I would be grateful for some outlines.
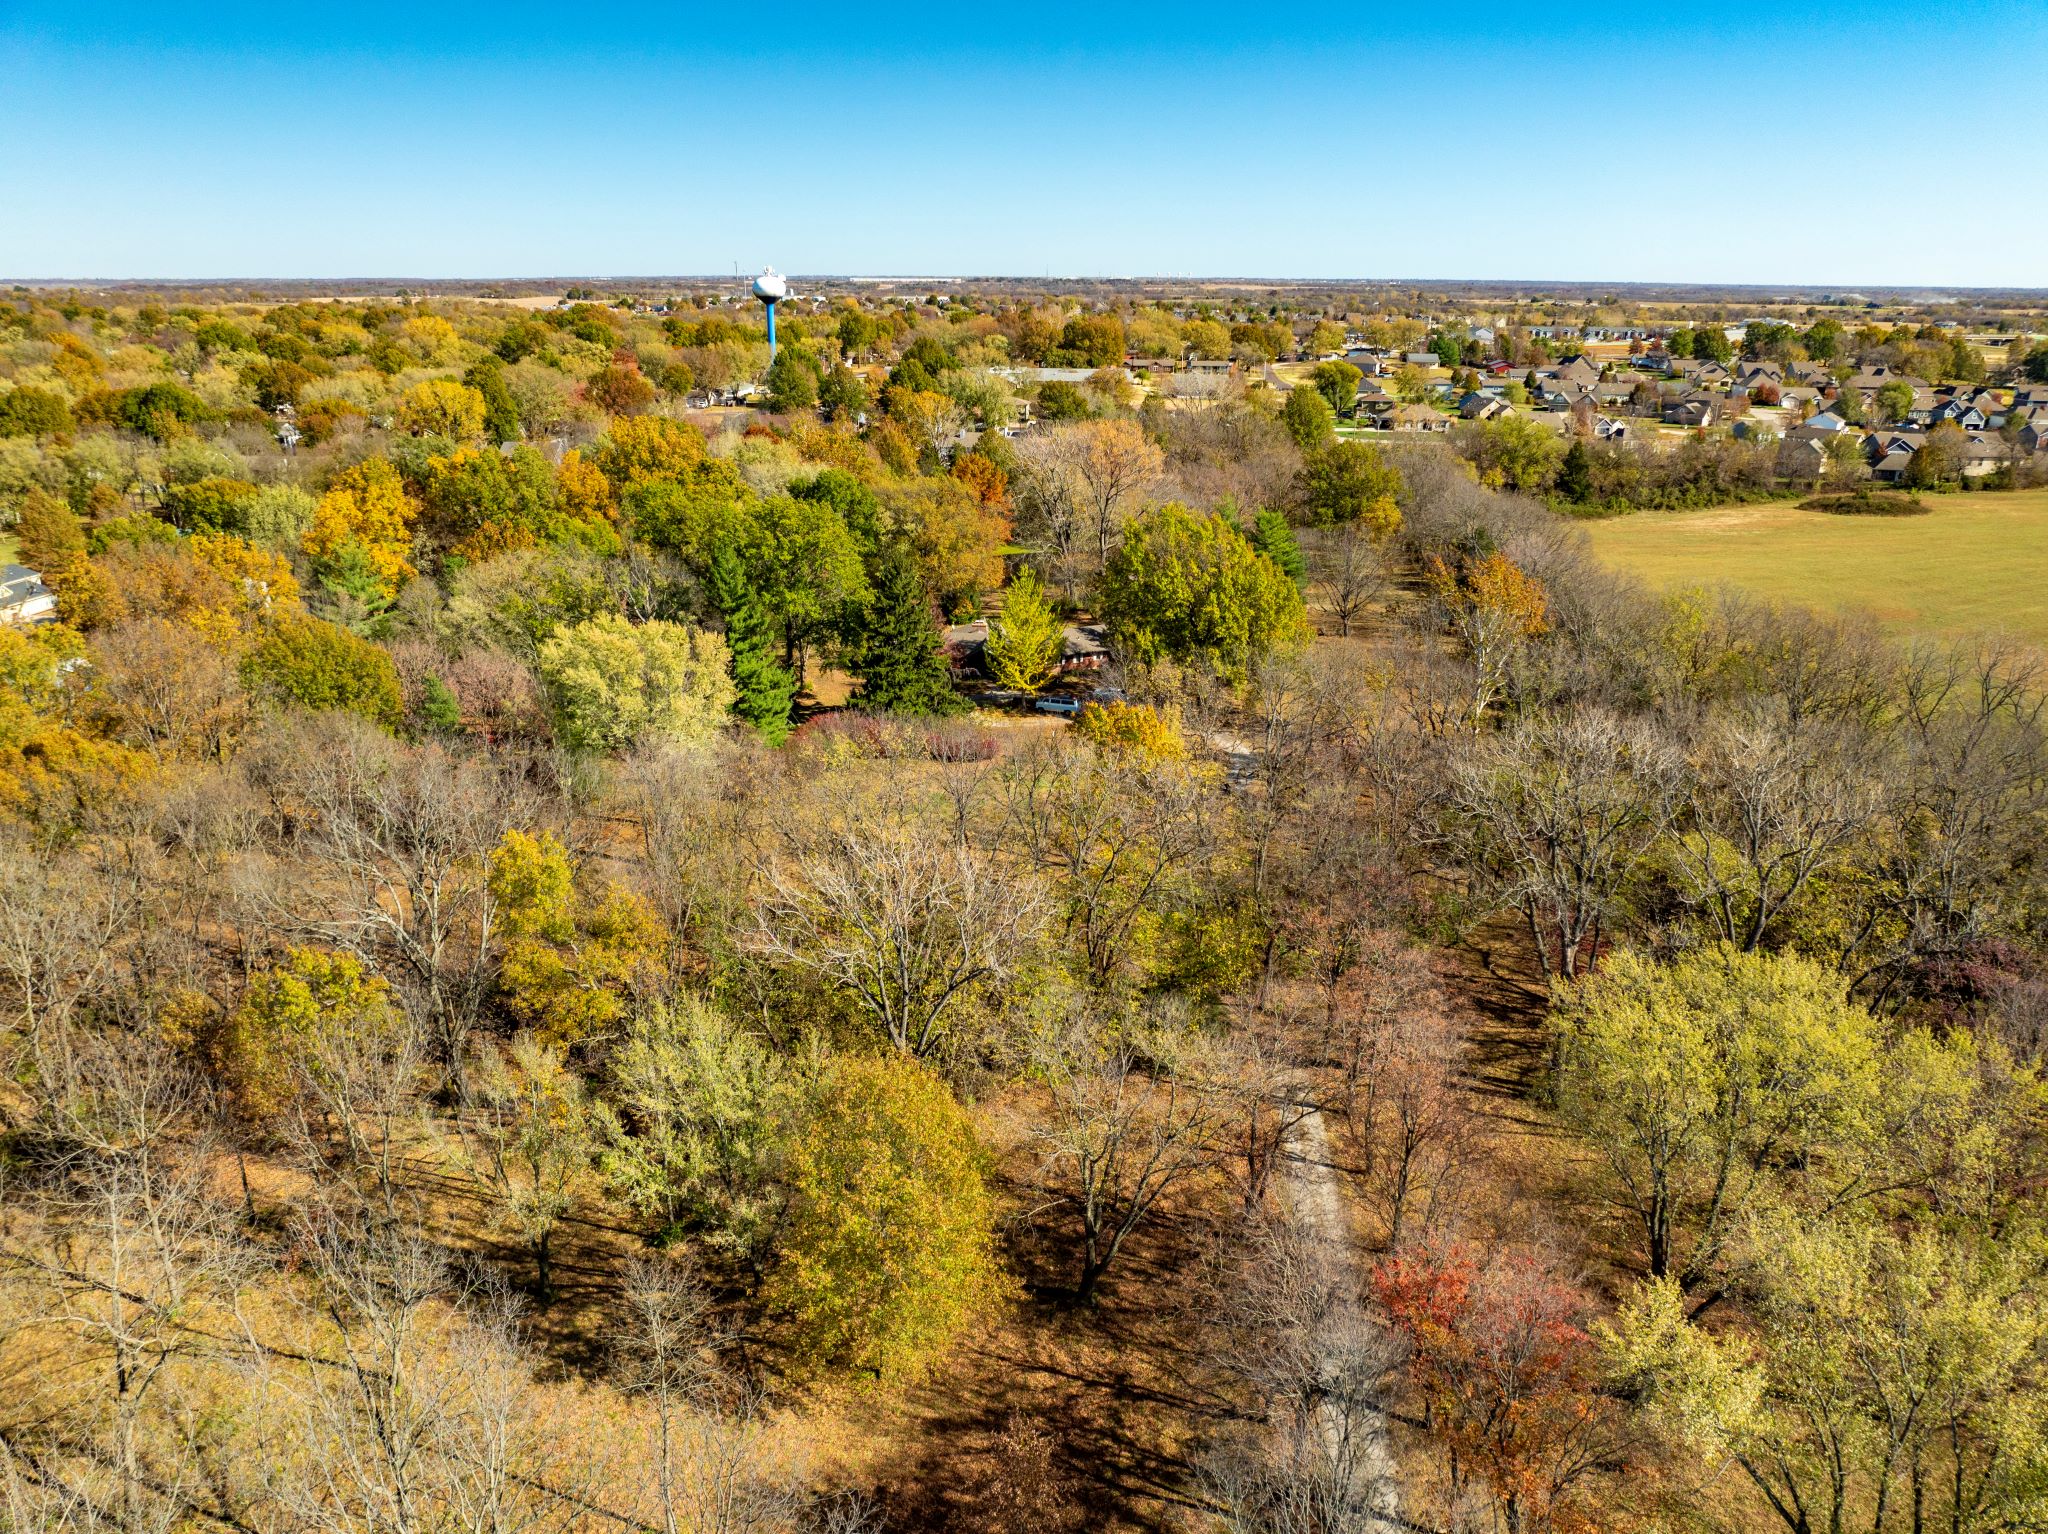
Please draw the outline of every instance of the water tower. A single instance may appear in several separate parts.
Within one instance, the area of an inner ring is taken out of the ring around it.
[[[787,279],[769,267],[752,283],[752,291],[755,297],[765,305],[767,320],[767,335],[772,361],[776,348],[775,316],[777,303],[789,295]]]

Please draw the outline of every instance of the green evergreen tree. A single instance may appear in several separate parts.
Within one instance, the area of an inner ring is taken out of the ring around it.
[[[419,715],[429,727],[445,733],[452,733],[460,729],[462,721],[459,699],[445,681],[436,675],[429,675],[421,687]]]
[[[1586,504],[1593,499],[1592,455],[1583,441],[1574,440],[1564,456],[1556,480],[1556,490],[1560,497],[1575,504]]]
[[[710,595],[724,619],[730,669],[736,695],[731,712],[754,728],[771,746],[779,746],[789,733],[791,705],[797,687],[792,673],[776,660],[769,623],[735,549],[729,543],[719,546],[709,569]]]
[[[911,715],[947,714],[959,711],[964,703],[952,687],[932,604],[906,554],[892,549],[878,557],[871,579],[873,598],[861,628],[857,659],[861,683],[857,700],[866,708]]]
[[[485,402],[484,430],[490,439],[499,443],[520,440],[522,433],[517,407],[506,380],[503,365],[495,358],[485,358],[466,371],[464,382],[481,394]]]
[[[1271,509],[1262,509],[1257,514],[1249,534],[1253,548],[1270,560],[1290,577],[1299,588],[1305,585],[1307,572],[1306,560],[1292,531],[1283,515]]]

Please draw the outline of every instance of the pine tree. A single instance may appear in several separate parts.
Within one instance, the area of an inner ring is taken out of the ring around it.
[[[909,559],[898,550],[881,554],[871,578],[873,596],[862,627],[856,666],[862,679],[858,699],[865,708],[916,716],[957,712],[964,704],[953,689],[931,603]]]
[[[1563,499],[1576,504],[1585,504],[1593,499],[1592,457],[1583,440],[1574,440],[1563,459],[1556,482],[1556,490]]]
[[[432,728],[447,733],[452,733],[461,728],[462,718],[459,700],[454,692],[441,677],[429,674],[422,685],[418,712],[421,719]]]
[[[730,671],[736,692],[732,713],[753,727],[772,746],[779,746],[789,733],[791,705],[797,687],[793,675],[776,660],[768,622],[738,556],[731,544],[722,545],[715,554],[709,572],[710,593],[725,622]]]
[[[1257,513],[1250,535],[1251,546],[1290,577],[1299,588],[1305,584],[1307,569],[1305,558],[1291,529],[1283,516],[1277,511],[1262,509]]]

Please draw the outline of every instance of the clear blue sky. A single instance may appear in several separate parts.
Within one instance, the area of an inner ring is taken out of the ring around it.
[[[1451,4],[758,6],[281,4],[0,0],[0,277],[649,274],[777,267],[795,273],[1341,276],[2048,286],[2048,5],[1949,0],[1905,6]]]

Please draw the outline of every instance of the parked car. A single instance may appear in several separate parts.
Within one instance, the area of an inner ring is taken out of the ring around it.
[[[1038,711],[1056,715],[1071,717],[1078,715],[1082,707],[1082,700],[1071,696],[1055,696],[1038,699],[1035,706]]]

